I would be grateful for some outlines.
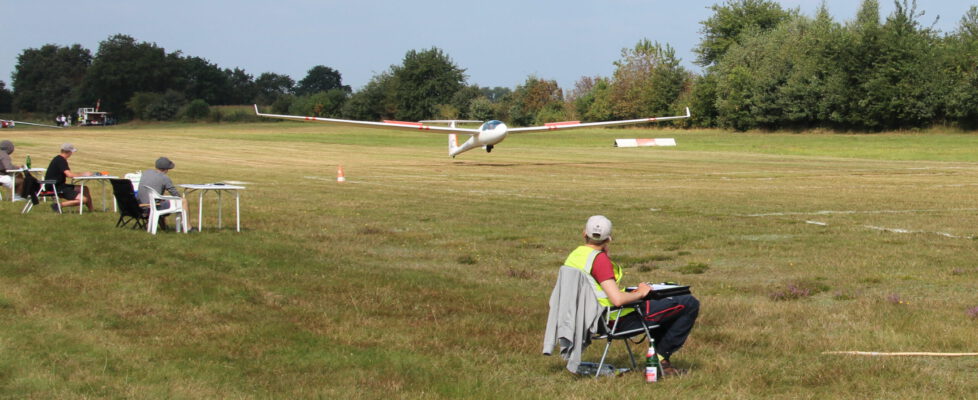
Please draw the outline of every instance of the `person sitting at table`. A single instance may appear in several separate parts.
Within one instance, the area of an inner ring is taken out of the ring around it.
[[[10,189],[14,183],[19,186],[23,186],[23,176],[18,174],[13,177],[9,175],[9,171],[17,170],[21,168],[13,164],[10,155],[14,152],[15,146],[10,140],[4,140],[0,142],[0,185],[1,185]]]
[[[171,160],[166,157],[161,157],[155,161],[155,169],[148,169],[142,172],[137,195],[140,204],[149,206],[150,202],[150,194],[148,189],[154,190],[159,194],[166,192],[174,196],[183,198],[183,204],[187,204],[186,200],[175,187],[171,179],[167,173],[176,166]],[[157,209],[164,209],[169,207],[168,201],[164,201],[157,205]]]
[[[71,185],[66,183],[66,178],[72,178],[92,176],[93,172],[73,173],[69,167],[68,160],[77,150],[71,143],[66,143],[61,146],[60,154],[54,157],[47,168],[44,180],[55,180],[55,189],[58,193],[58,196],[61,200],[60,204],[54,202],[51,206],[52,210],[60,213],[63,207],[81,206],[82,200],[89,212],[93,211],[93,202],[90,193],[86,190],[80,199],[78,185]]]

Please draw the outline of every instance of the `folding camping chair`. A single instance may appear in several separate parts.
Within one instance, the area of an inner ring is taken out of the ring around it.
[[[131,181],[128,179],[109,179],[113,189],[113,193],[120,215],[115,227],[125,227],[129,222],[133,222],[132,229],[146,229],[148,218],[148,209],[141,207],[135,195]]]
[[[633,343],[639,344],[647,340],[653,345],[652,340],[651,331],[659,327],[659,325],[650,323],[645,320],[645,313],[641,306],[645,301],[641,301],[617,307],[606,307],[603,315],[598,334],[593,336],[592,339],[606,339],[606,344],[600,361],[598,365],[595,377],[599,376],[605,361],[613,340],[622,340],[625,344],[627,352],[630,358],[633,370],[638,368],[630,343],[632,338],[639,335],[645,336]],[[630,329],[623,329],[619,330],[618,324],[619,320],[609,318],[614,314],[625,309],[634,309],[642,322],[640,327],[634,327]]]

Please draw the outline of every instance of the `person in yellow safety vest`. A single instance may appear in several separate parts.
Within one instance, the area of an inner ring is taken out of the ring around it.
[[[619,307],[623,305],[644,301],[641,307],[646,321],[660,326],[651,332],[656,344],[656,352],[660,355],[663,375],[667,377],[685,374],[685,370],[673,367],[669,360],[672,354],[682,347],[693,327],[699,311],[699,301],[691,295],[680,295],[657,300],[644,300],[652,289],[649,284],[641,282],[633,292],[621,289],[622,268],[611,261],[607,253],[611,241],[612,223],[606,216],[596,215],[588,219],[583,232],[585,243],[572,251],[565,261],[564,265],[582,270],[593,278],[594,289],[599,301],[602,305]],[[643,323],[642,316],[634,312],[633,307],[613,313],[609,318],[616,320],[619,330],[628,330],[639,327]]]

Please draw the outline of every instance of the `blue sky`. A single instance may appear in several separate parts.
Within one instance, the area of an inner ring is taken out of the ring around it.
[[[166,1],[102,0],[87,2],[56,0],[0,0],[0,78],[9,86],[16,59],[23,49],[40,47],[49,43],[60,45],[80,44],[95,53],[99,42],[118,32],[130,35],[141,41],[154,42],[168,51],[182,50],[183,54],[203,57],[223,68],[239,67],[256,76],[265,71],[286,74],[299,81],[315,65],[327,65],[341,72],[344,82],[357,89],[393,64],[399,64],[407,50],[439,47],[467,72],[469,84],[514,87],[530,75],[557,80],[561,87],[569,90],[581,76],[609,76],[622,48],[632,46],[644,37],[672,45],[687,67],[696,70],[693,50],[700,40],[700,22],[711,16],[710,6],[723,1],[597,0],[501,0],[477,2],[460,0],[350,0],[206,1],[174,0]],[[934,27],[949,33],[973,3],[966,0],[920,0],[917,7],[927,13],[921,20],[929,26],[938,15],[942,18]],[[828,8],[838,22],[853,19],[860,0],[827,0]],[[782,0],[784,8],[798,8],[812,16],[821,0]],[[892,1],[880,0],[884,17],[894,9]]]

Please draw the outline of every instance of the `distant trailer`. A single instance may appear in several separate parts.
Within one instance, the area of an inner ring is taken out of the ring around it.
[[[109,116],[110,113],[97,111],[95,108],[79,108],[77,112],[78,118],[78,124],[84,126],[96,126],[113,125],[113,120]]]

